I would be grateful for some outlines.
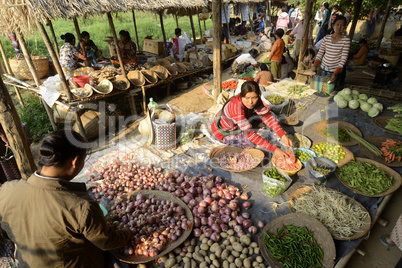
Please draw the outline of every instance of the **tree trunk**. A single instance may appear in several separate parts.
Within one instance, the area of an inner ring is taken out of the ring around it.
[[[23,128],[21,122],[11,98],[7,89],[0,76],[0,123],[3,127],[10,146],[13,151],[20,172],[23,179],[28,179],[31,175],[36,169],[33,157]]]
[[[377,52],[380,49],[381,45],[381,41],[383,37],[385,26],[386,23],[389,15],[390,10],[392,6],[393,0],[389,0],[383,17],[380,31],[377,42],[376,47]]]
[[[214,93],[214,97],[216,101],[221,91],[222,83],[222,71],[221,60],[222,56],[221,37],[222,19],[221,15],[222,7],[222,0],[213,0],[212,2],[213,36],[213,61]]]
[[[353,39],[353,38],[355,30],[358,20],[360,13],[363,0],[356,0],[354,4],[354,12],[352,24],[349,32],[349,36],[352,41]]]

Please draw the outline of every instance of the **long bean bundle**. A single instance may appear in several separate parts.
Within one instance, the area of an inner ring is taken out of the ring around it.
[[[299,267],[297,268],[323,267],[321,263],[323,259],[324,253],[313,236],[313,233],[305,227],[300,227],[289,225],[287,225],[277,230],[277,234],[265,233],[265,237],[264,242],[266,247],[270,252],[273,257],[285,267]]]
[[[374,145],[370,143],[350,130],[347,130],[348,134],[354,139],[356,140],[373,153],[378,156],[381,156],[382,154],[381,150]]]

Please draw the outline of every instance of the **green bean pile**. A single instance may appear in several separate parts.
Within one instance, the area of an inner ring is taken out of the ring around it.
[[[298,227],[290,225],[287,225],[277,230],[277,235],[266,233],[264,241],[266,247],[270,252],[273,257],[285,267],[299,267],[297,268],[323,267],[321,263],[324,253],[313,236],[312,232],[304,227]]]
[[[347,133],[346,129],[342,128],[334,127],[328,127],[323,130],[323,131],[326,137],[327,137],[333,140],[341,142],[348,142],[352,140],[352,139],[348,133]]]

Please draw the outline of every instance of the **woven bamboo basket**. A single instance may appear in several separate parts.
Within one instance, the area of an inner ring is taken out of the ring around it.
[[[121,75],[112,80],[113,87],[119,90],[125,90],[129,89],[130,85],[130,81],[123,76]]]
[[[187,68],[189,70],[193,70],[194,68],[193,64],[189,62],[182,62]]]
[[[202,68],[203,66],[203,62],[201,60],[195,59],[191,59],[190,62],[192,63],[194,68]]]
[[[96,111],[91,110],[87,110],[80,116],[85,132],[89,141],[90,140],[96,139],[99,135],[99,127],[100,129],[99,122],[99,117],[100,113]],[[75,123],[73,127],[73,131],[79,132],[78,125]]]
[[[142,70],[141,72],[143,76],[144,76],[146,81],[151,84],[156,83],[158,81],[158,77],[156,73],[154,71],[150,70]]]
[[[176,67],[172,66],[164,66],[167,70],[169,74],[170,75],[174,76],[178,75],[178,69]]]
[[[176,66],[173,67],[176,67],[178,69],[179,73],[184,73],[188,71],[188,69],[186,65],[180,62],[175,63]]]
[[[14,74],[15,78],[23,80],[32,80],[33,78],[31,74],[30,70],[24,58],[18,59],[14,58],[9,60],[10,66]],[[49,70],[49,61],[47,57],[41,56],[33,56],[32,58],[33,64],[39,78],[40,79],[46,76]]]
[[[150,69],[157,75],[159,79],[164,79],[168,78],[169,72],[168,74],[168,70],[164,67],[159,65],[158,66],[154,66],[154,67]]]
[[[176,61],[176,59],[174,57],[170,56],[164,58],[169,61],[171,63],[175,63]]]
[[[127,77],[131,83],[135,86],[139,87],[144,85],[146,81],[145,82],[145,77],[143,75],[140,71],[130,71],[127,75]]]
[[[164,58],[159,58],[161,59],[157,59],[156,62],[163,66],[170,66],[171,64],[172,63],[168,60]]]

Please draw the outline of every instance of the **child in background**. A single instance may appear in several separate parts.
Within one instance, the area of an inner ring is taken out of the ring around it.
[[[277,39],[274,44],[272,48],[271,53],[269,57],[269,59],[271,62],[271,71],[274,79],[278,79],[281,75],[281,67],[282,55],[284,51],[285,44],[283,40],[282,39],[283,34],[284,36],[284,31],[283,29],[279,29],[275,31],[275,36]]]
[[[260,85],[265,87],[266,86],[270,85],[273,81],[273,77],[271,72],[270,72],[268,67],[266,64],[262,63],[259,67],[259,71],[254,80],[256,82]]]
[[[365,62],[369,52],[369,48],[367,44],[367,40],[366,39],[362,39],[359,41],[360,47],[360,48],[357,54],[353,56],[355,66],[356,65],[363,65]]]

